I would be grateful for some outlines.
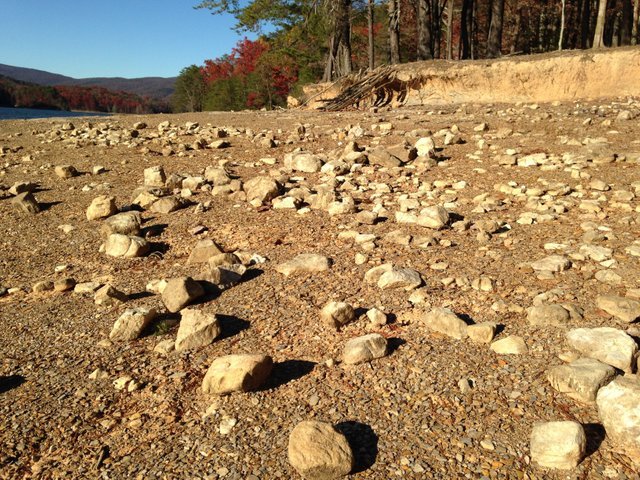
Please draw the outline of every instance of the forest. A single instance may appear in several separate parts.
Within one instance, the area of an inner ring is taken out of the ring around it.
[[[168,106],[163,101],[152,99],[121,91],[114,91],[101,87],[69,86],[45,86],[19,81],[0,75],[0,107],[13,107],[81,111],[120,113],[155,113],[169,110]]]
[[[237,110],[248,108],[273,108],[286,105],[287,96],[299,94],[302,85],[321,81],[330,82],[347,75],[384,65],[439,59],[454,61],[495,58],[570,49],[610,48],[638,44],[639,0],[269,0],[205,0],[194,7],[216,14],[227,13],[236,17],[236,31],[257,36],[257,40],[244,39],[227,55],[183,68],[178,78],[172,104],[174,111]]]

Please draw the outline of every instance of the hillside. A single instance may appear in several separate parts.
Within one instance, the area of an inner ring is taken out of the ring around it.
[[[108,77],[86,78],[79,79],[41,70],[0,64],[0,74],[20,81],[34,83],[39,85],[54,86],[62,85],[71,86],[92,86],[105,88],[111,90],[122,91],[142,96],[146,96],[157,99],[167,99],[173,92],[176,78],[151,77],[135,78],[131,79],[116,77],[112,78]]]

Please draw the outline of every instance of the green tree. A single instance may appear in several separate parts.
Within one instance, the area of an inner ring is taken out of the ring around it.
[[[185,112],[202,111],[203,109],[206,91],[206,85],[200,68],[196,64],[182,69],[175,83],[175,90],[172,98],[173,112]]]

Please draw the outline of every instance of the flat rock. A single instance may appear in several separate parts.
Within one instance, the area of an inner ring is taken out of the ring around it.
[[[174,212],[187,206],[188,202],[181,198],[174,196],[167,196],[154,201],[149,210],[155,213],[166,214]]]
[[[596,401],[600,418],[605,428],[607,437],[638,466],[640,466],[640,381],[637,377],[629,376],[617,378],[599,390],[597,396]]]
[[[291,432],[288,443],[288,459],[293,468],[306,480],[329,480],[341,478],[349,474],[355,465],[354,455],[348,441],[344,435],[336,430],[331,424],[317,421],[302,421]]]
[[[615,378],[616,372],[614,368],[597,360],[589,358],[580,358],[566,365],[562,365],[551,367],[547,372],[547,378],[554,389],[572,398],[581,402],[588,403],[595,401],[598,390]]]
[[[221,329],[218,318],[213,314],[208,314],[199,310],[185,308],[181,312],[181,319],[175,343],[175,350],[180,351],[200,348],[210,344],[220,335]]]
[[[536,271],[541,272],[550,272],[555,273],[562,272],[568,269],[572,266],[572,262],[567,258],[563,256],[559,255],[552,255],[531,263],[531,267]]]
[[[228,394],[234,392],[245,392],[257,389],[266,381],[271,372],[273,366],[273,362],[270,356],[259,354],[239,354],[220,357],[214,360],[205,375],[202,386],[203,392],[211,394],[222,395]]]
[[[468,324],[452,311],[445,308],[436,308],[425,314],[422,318],[422,322],[428,326],[432,330],[446,335],[459,340],[466,338],[468,334]]]
[[[403,289],[407,291],[415,289],[421,286],[423,282],[420,273],[412,269],[406,268],[394,268],[383,273],[378,280],[377,284],[379,288],[383,290],[392,289]]]
[[[492,343],[490,347],[495,353],[504,355],[507,354],[523,354],[528,352],[528,349],[524,340],[521,336],[512,335],[505,338],[496,341]]]
[[[372,333],[367,335],[351,339],[345,345],[343,355],[343,362],[346,364],[355,364],[368,362],[374,359],[384,357],[387,353],[387,339],[381,335],[376,333]]]
[[[315,273],[327,271],[331,267],[332,261],[327,257],[319,254],[307,253],[305,254],[301,254],[286,262],[275,267],[276,271],[285,275],[286,276],[296,273]]]
[[[632,299],[611,295],[597,296],[596,303],[597,307],[603,310],[624,323],[631,323],[637,320],[640,316],[640,302]]]
[[[320,312],[320,318],[322,323],[330,327],[338,329],[347,324],[355,321],[356,317],[355,312],[352,306],[344,302],[339,302],[331,301],[324,306]]]
[[[110,333],[109,338],[113,341],[129,341],[138,338],[142,332],[156,316],[156,309],[138,308],[133,308],[125,311],[116,321]]]
[[[530,445],[532,460],[542,467],[560,469],[571,469],[576,467],[585,455],[586,451],[586,437],[582,424],[572,421],[557,421],[551,422],[539,423],[535,425],[531,434]]]
[[[111,285],[107,284],[97,290],[94,296],[94,303],[97,305],[111,307],[125,302],[128,300],[128,296]]]
[[[169,312],[173,313],[178,312],[190,304],[195,300],[204,295],[204,290],[200,283],[190,277],[178,277],[169,279],[162,293],[162,301]]]
[[[528,309],[528,314],[527,318],[530,324],[534,326],[560,326],[565,325],[570,321],[571,317],[570,312],[561,305],[537,305],[539,306],[534,306]]]
[[[568,332],[566,337],[570,346],[584,355],[610,365],[626,372],[632,372],[635,356],[638,350],[638,346],[631,336],[620,330],[608,327],[600,327],[598,328],[584,328],[574,329]]]

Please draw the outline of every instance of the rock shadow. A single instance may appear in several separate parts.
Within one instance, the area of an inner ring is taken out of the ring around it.
[[[5,393],[20,386],[26,382],[26,378],[20,375],[12,375],[8,376],[0,376],[0,394]]]
[[[392,337],[387,339],[387,347],[388,355],[391,355],[403,345],[407,343],[404,339],[397,337]]]
[[[264,272],[264,270],[256,268],[251,268],[246,270],[246,271],[243,275],[241,281],[241,283],[253,280],[261,276]]]
[[[52,202],[38,202],[39,208],[40,206],[40,211],[46,211],[59,204],[64,203],[60,201],[54,201]]]
[[[221,334],[217,340],[221,340],[235,336],[242,332],[250,327],[250,322],[239,318],[235,316],[219,314],[216,315],[219,321],[221,330]]]
[[[146,291],[142,291],[142,292],[133,293],[128,295],[128,299],[131,300],[138,300],[143,299],[154,296],[152,293]]]
[[[154,224],[156,225],[151,225],[141,228],[141,236],[145,238],[153,237],[157,237],[161,235],[165,231],[169,224]]]
[[[351,473],[353,474],[362,472],[372,467],[375,463],[378,453],[378,436],[370,426],[356,421],[345,421],[336,425],[336,429],[342,433],[346,437],[354,455],[354,467]]]
[[[600,447],[605,438],[606,434],[605,429],[602,424],[593,423],[589,423],[583,425],[583,426],[587,440],[586,451],[585,458],[590,456],[596,452]]]
[[[312,372],[316,364],[315,362],[293,359],[275,363],[273,369],[269,378],[263,387],[263,390],[268,390],[280,387],[305,376]]]
[[[178,327],[181,317],[180,313],[162,313],[155,318],[141,333],[140,337],[159,336],[168,334]]]

